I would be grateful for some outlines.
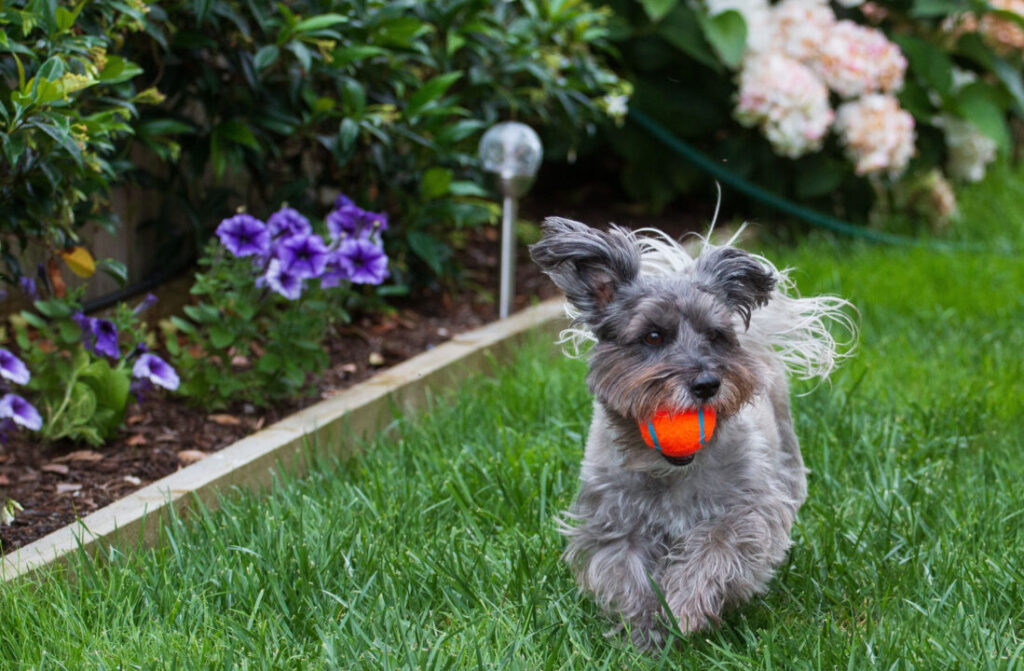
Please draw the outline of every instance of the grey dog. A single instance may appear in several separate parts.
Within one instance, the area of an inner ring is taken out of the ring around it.
[[[529,249],[534,260],[566,294],[572,323],[562,341],[577,346],[592,340],[587,381],[595,401],[576,500],[561,522],[568,541],[565,557],[582,587],[627,630],[637,645],[661,645],[673,619],[684,635],[719,621],[723,609],[763,592],[790,547],[790,529],[807,492],[805,469],[790,412],[787,374],[825,379],[843,355],[827,324],[836,321],[855,340],[855,325],[847,314],[848,301],[831,296],[797,297],[786,272],[730,243],[717,247],[703,237],[701,253],[694,258],[682,246],[656,230],[636,233],[614,226],[604,232],[570,220],[551,217],[544,222],[542,239]],[[637,422],[664,408],[680,411],[702,407],[714,408],[718,425],[706,446],[690,458],[664,456],[643,442]]]

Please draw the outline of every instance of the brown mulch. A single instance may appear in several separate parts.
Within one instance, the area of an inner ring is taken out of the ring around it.
[[[118,437],[99,449],[64,441],[48,445],[33,441],[26,432],[15,433],[0,448],[0,504],[8,497],[19,502],[23,508],[10,525],[0,527],[0,548],[4,553],[19,548],[292,413],[366,379],[372,375],[464,332],[496,320],[498,252],[497,231],[488,227],[473,238],[462,253],[466,269],[465,288],[455,293],[433,292],[394,302],[395,314],[358,317],[327,343],[331,364],[316,381],[315,395],[262,409],[242,404],[226,411],[209,413],[187,405],[184,399],[168,394],[154,394],[127,409],[125,425]],[[585,192],[581,199],[564,201],[557,192],[528,203],[521,216],[537,222],[549,213],[572,217],[600,227],[611,221],[632,227],[655,225],[675,235],[701,227],[700,220],[710,216],[714,202],[701,204],[708,212],[677,212],[654,218],[628,206],[619,206]],[[529,260],[525,248],[521,248],[517,268],[517,310],[536,300],[554,296],[558,291]]]

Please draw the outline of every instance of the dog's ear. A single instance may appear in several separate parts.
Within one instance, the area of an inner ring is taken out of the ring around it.
[[[600,231],[578,222],[550,216],[542,223],[542,239],[530,247],[531,257],[566,295],[569,301],[581,311],[584,320],[591,321],[599,316],[613,299],[620,288],[636,279],[640,266],[640,253],[633,235],[629,230],[614,225],[607,231]]]
[[[776,279],[773,272],[749,253],[734,247],[725,246],[713,249],[700,255],[695,266],[695,281],[704,289],[718,296],[737,313],[741,316],[746,327],[749,328],[752,312],[756,308],[766,305],[776,284]]]

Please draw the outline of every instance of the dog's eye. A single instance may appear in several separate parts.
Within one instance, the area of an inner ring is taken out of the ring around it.
[[[713,342],[719,339],[721,333],[717,330],[711,330],[707,335],[708,341]]]
[[[651,331],[646,334],[643,339],[646,344],[656,346],[662,344],[663,341],[663,337],[661,333],[657,331]]]

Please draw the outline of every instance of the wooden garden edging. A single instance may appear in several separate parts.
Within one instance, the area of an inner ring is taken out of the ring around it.
[[[231,487],[264,488],[271,483],[274,471],[281,466],[297,476],[308,472],[307,451],[310,447],[323,455],[342,455],[353,452],[361,438],[380,431],[392,421],[395,409],[408,413],[421,408],[432,391],[451,387],[474,373],[488,371],[493,360],[501,361],[532,331],[554,332],[565,321],[561,298],[552,299],[481,328],[456,336],[450,341],[403,362],[332,397],[300,411],[135,492],[2,558],[0,579],[7,582],[57,561],[64,561],[81,546],[90,553],[107,546],[126,548],[137,545],[152,546],[159,542],[159,517],[169,512],[171,505],[180,515],[197,499],[210,509],[218,506],[218,494]]]

